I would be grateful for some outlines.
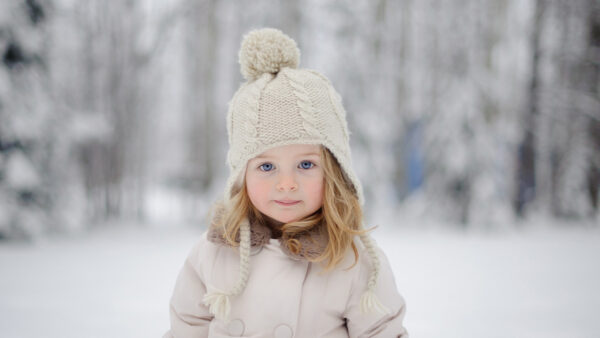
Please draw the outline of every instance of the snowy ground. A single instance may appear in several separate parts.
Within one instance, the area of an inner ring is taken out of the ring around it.
[[[413,337],[458,337],[462,338],[519,337],[545,337],[591,338],[600,336],[600,290],[600,231],[595,229],[555,229],[549,230],[532,230],[489,235],[479,233],[394,231],[379,228],[374,237],[387,253],[396,275],[398,287],[409,305],[405,324]],[[139,338],[158,337],[168,328],[168,300],[178,271],[188,250],[202,230],[184,227],[162,228],[130,227],[124,229],[113,227],[69,238],[51,239],[34,244],[0,243],[0,336],[9,338],[52,337],[116,337]]]

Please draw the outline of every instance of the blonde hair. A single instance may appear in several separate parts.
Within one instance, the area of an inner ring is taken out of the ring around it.
[[[294,237],[317,227],[322,227],[318,230],[327,232],[328,240],[324,250],[318,257],[304,257],[311,262],[325,262],[324,271],[332,269],[342,261],[349,246],[353,251],[355,260],[348,270],[357,264],[359,254],[353,239],[358,234],[372,262],[373,268],[367,283],[367,288],[361,297],[360,308],[363,313],[374,311],[382,313],[389,313],[388,309],[380,302],[375,293],[375,289],[380,267],[380,262],[373,243],[367,233],[373,229],[362,229],[362,211],[356,190],[330,151],[321,145],[321,156],[325,182],[323,205],[319,210],[301,220],[282,225],[282,238],[288,238],[283,242],[292,253],[298,253],[301,249],[301,243]],[[230,297],[239,295],[245,287],[249,277],[250,238],[251,224],[258,222],[265,224],[265,216],[251,203],[244,180],[240,186],[234,186],[229,205],[224,206],[222,214],[214,216],[213,225],[223,227],[223,236],[230,246],[239,247],[240,263],[239,277],[231,290],[225,291],[208,284],[209,291],[203,296],[203,302],[215,317],[227,321],[231,306]]]
[[[363,211],[357,196],[356,190],[332,153],[325,147],[321,145],[321,163],[324,173],[324,194],[322,207],[314,213],[300,220],[283,224],[281,228],[282,238],[286,238],[284,243],[292,253],[298,253],[301,248],[301,244],[296,237],[316,227],[322,226],[328,237],[328,242],[323,252],[318,257],[306,257],[308,261],[325,263],[324,270],[330,270],[339,264],[343,259],[348,248],[352,248],[355,258],[353,266],[358,262],[358,251],[353,241],[354,235],[361,235],[373,229],[362,230],[362,223]],[[247,218],[251,224],[257,222],[266,225],[266,220],[263,214],[255,208],[249,198],[244,179],[241,185],[234,186],[229,206],[224,207],[224,212],[215,223],[223,228],[223,236],[231,246],[239,246],[239,240],[240,224]]]

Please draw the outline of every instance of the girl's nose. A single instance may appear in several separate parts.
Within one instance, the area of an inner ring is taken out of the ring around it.
[[[287,191],[285,190],[293,191],[297,190],[298,186],[298,185],[291,175],[285,175],[277,184],[276,186],[277,190],[282,191]]]

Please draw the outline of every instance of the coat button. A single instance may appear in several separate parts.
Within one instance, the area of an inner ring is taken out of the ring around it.
[[[235,320],[230,321],[227,326],[227,330],[230,335],[233,336],[241,336],[244,332],[244,325],[243,321],[239,319],[235,319]]]
[[[293,331],[291,327],[285,324],[280,324],[282,325],[277,326],[274,331],[274,337],[277,338],[292,338],[293,336]]]

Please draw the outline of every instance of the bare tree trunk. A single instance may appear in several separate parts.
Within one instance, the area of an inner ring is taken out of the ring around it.
[[[386,33],[392,35],[392,45],[390,55],[392,59],[388,67],[394,70],[392,81],[393,91],[393,106],[390,112],[390,121],[396,124],[396,129],[403,132],[398,132],[392,141],[394,161],[394,166],[391,180],[394,184],[397,195],[401,198],[406,197],[412,188],[410,169],[411,163],[406,164],[407,152],[417,153],[420,146],[419,128],[419,122],[415,117],[413,112],[409,111],[410,87],[407,79],[409,74],[408,60],[411,50],[411,42],[412,8],[413,4],[411,0],[401,1],[395,8],[392,3],[393,14],[388,23]],[[403,148],[404,140],[410,140],[410,145]],[[400,35],[397,40],[393,39],[396,34]]]
[[[529,102],[525,113],[523,137],[518,149],[517,159],[516,180],[516,193],[514,204],[516,214],[521,217],[525,214],[527,205],[535,198],[537,185],[536,184],[536,165],[535,161],[536,151],[535,133],[538,114],[538,104],[540,51],[540,38],[542,23],[542,18],[545,8],[545,0],[536,0],[531,38],[532,61],[531,66],[532,71],[529,89]]]
[[[80,63],[75,65],[80,67],[82,74],[65,94],[77,97],[73,109],[80,115],[99,115],[109,122],[112,129],[110,136],[103,140],[93,139],[86,140],[79,144],[78,154],[89,201],[90,216],[94,216],[98,220],[114,217],[127,216],[140,220],[144,219],[144,203],[147,178],[148,140],[150,136],[149,123],[152,119],[152,91],[155,85],[149,78],[152,72],[147,67],[169,30],[165,25],[175,16],[169,12],[160,19],[157,36],[147,49],[141,49],[140,42],[148,29],[146,12],[140,2],[106,2],[97,0],[73,5],[73,30],[80,33],[81,41],[76,45]]]
[[[597,0],[588,0],[587,5],[588,20],[587,24],[588,34],[588,40],[585,63],[586,67],[585,90],[596,99],[596,103],[600,102],[598,87],[600,80],[600,61],[598,61],[598,56],[600,52],[600,5]],[[587,171],[587,184],[592,211],[592,217],[598,215],[600,206],[599,202],[600,174],[600,111],[596,109],[587,114],[588,126],[588,132],[590,143],[589,165]]]
[[[189,70],[186,75],[185,81],[187,85],[184,92],[185,109],[189,117],[183,127],[188,139],[187,162],[192,165],[184,175],[189,184],[187,188],[197,193],[208,189],[215,176],[215,167],[219,164],[214,161],[216,150],[214,129],[216,121],[220,123],[221,119],[215,119],[213,115],[224,117],[224,113],[215,111],[215,98],[217,51],[219,35],[216,14],[217,0],[207,0],[193,3],[190,15],[187,18],[184,34],[186,50],[184,62]]]

